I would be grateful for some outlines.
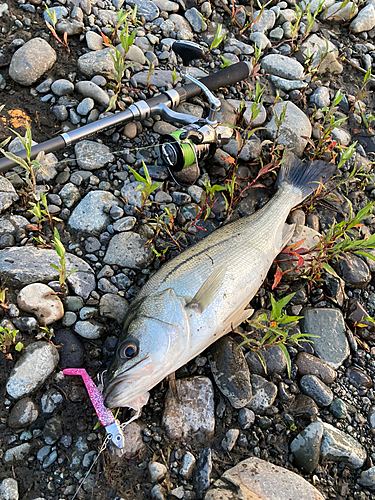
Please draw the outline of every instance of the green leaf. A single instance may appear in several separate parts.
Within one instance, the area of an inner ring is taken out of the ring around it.
[[[1,152],[5,157],[21,166],[26,170],[30,170],[29,166],[26,162],[26,161],[10,152],[6,152],[5,150],[0,149]]]
[[[51,264],[49,265],[54,269],[58,271],[60,271],[60,269],[57,265]]]
[[[326,262],[322,262],[321,265],[325,271],[337,278],[340,279],[340,277],[338,275],[330,265]]]
[[[288,376],[290,379],[291,373],[291,363],[290,356],[285,345],[283,344],[279,344],[279,346],[283,353],[285,357],[287,365],[287,370]]]
[[[19,352],[23,349],[24,346],[23,343],[19,342],[15,345],[15,350]]]
[[[127,167],[131,172],[134,176],[137,181],[143,183],[143,184],[147,184],[147,182],[145,178],[144,178],[137,172],[131,167],[127,165]]]
[[[375,256],[368,253],[364,251],[358,250],[356,251],[353,252],[353,253],[367,257],[374,261],[375,261]]]

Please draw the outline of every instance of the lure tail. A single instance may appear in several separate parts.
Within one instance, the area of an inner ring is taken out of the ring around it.
[[[285,161],[282,166],[278,177],[277,186],[281,188],[288,186],[295,193],[300,191],[300,193],[296,200],[295,205],[297,205],[316,190],[317,190],[320,184],[325,182],[332,176],[336,169],[336,164],[325,162],[320,160],[304,163],[292,153],[289,153]]]

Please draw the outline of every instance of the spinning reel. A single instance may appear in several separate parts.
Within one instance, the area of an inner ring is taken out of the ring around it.
[[[184,68],[181,73],[183,77],[201,88],[209,102],[210,108],[208,117],[204,119],[195,117],[188,114],[176,112],[163,105],[159,107],[160,114],[165,120],[179,123],[185,126],[171,134],[166,134],[161,137],[159,152],[162,163],[167,166],[171,175],[177,183],[192,185],[200,176],[199,162],[213,156],[217,148],[228,143],[233,134],[233,128],[217,123],[217,114],[222,104],[203,83],[188,74],[188,67],[190,62],[195,59],[202,59],[205,55],[204,49],[196,43],[188,41],[176,41],[171,48],[182,59]]]

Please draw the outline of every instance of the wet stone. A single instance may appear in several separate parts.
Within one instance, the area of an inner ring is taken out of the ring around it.
[[[83,366],[84,350],[83,345],[80,339],[69,329],[61,329],[56,332],[54,339],[57,345],[61,346],[59,349],[60,358],[59,365],[60,369],[69,368],[79,368]]]
[[[332,403],[333,399],[333,394],[329,387],[324,384],[319,378],[313,375],[304,375],[300,381],[300,386],[303,392],[312,398],[318,405],[323,407],[328,406]]]
[[[331,384],[335,380],[336,376],[336,371],[326,363],[315,356],[304,352],[300,352],[295,361],[300,375],[313,375],[319,378],[326,384]]]
[[[0,498],[3,500],[19,500],[18,484],[16,480],[12,478],[5,478],[0,484]]]
[[[347,407],[345,403],[342,399],[338,398],[337,398],[335,399],[334,399],[329,408],[330,412],[337,418],[340,419],[344,419],[348,416],[348,412]]]
[[[307,473],[312,473],[319,463],[320,449],[324,428],[322,423],[318,422],[314,422],[304,429],[290,444],[290,449],[293,454],[295,462],[298,468],[301,469]]]
[[[334,369],[338,369],[349,354],[349,347],[345,332],[345,323],[341,311],[337,309],[321,308],[316,309],[312,308],[304,308],[300,314],[305,317],[300,321],[301,325],[301,331],[318,336],[314,340],[314,348],[316,356],[328,364]]]
[[[263,413],[272,406],[276,398],[277,394],[277,389],[276,385],[272,383],[257,375],[252,375],[251,377],[253,396],[250,402],[247,406],[256,413],[261,414]]]
[[[228,470],[217,480],[206,494],[203,500],[231,500],[235,498],[252,499],[256,500],[260,499],[285,500],[324,500],[324,497],[320,494],[318,490],[298,474],[255,457],[252,457],[239,463],[234,467]],[[238,491],[241,496],[237,496]]]
[[[198,441],[203,441],[212,437],[214,433],[214,429],[215,421],[214,412],[213,389],[211,381],[206,377],[200,376],[177,380],[176,382],[180,401],[178,402],[174,399],[170,391],[167,393],[162,421],[168,437],[174,439],[186,438],[191,436]]]
[[[249,403],[252,397],[252,391],[249,370],[245,358],[241,349],[238,349],[238,344],[226,335],[213,344],[209,351],[209,360],[212,373],[216,384],[220,390],[229,400],[233,408],[241,408]]]
[[[19,400],[13,407],[10,413],[8,421],[8,426],[16,429],[26,427],[35,421],[38,417],[39,412],[36,404],[29,398],[26,397]]]
[[[301,418],[312,421],[315,420],[319,412],[318,406],[316,404],[313,399],[306,395],[302,394],[298,394],[292,402],[289,408],[289,412],[296,418]]]
[[[272,375],[273,373],[277,373],[281,375],[286,372],[287,365],[284,353],[282,351],[279,346],[270,346],[261,351],[266,365],[267,371],[267,375]],[[252,374],[260,375],[264,377],[266,374],[263,366],[259,359],[258,355],[255,352],[251,351],[246,354],[246,360]]]
[[[18,399],[35,391],[41,387],[46,380],[54,372],[59,360],[59,355],[57,349],[51,344],[44,342],[32,343],[24,349],[23,355],[14,367],[7,383],[7,392],[13,399]]]
[[[360,369],[354,366],[349,366],[346,371],[345,374],[348,379],[349,379],[349,383],[353,385],[358,388],[363,387],[367,388],[371,388],[373,385],[371,378],[364,372]]]
[[[324,429],[321,447],[321,458],[323,462],[336,462],[340,461],[356,469],[362,467],[366,458],[366,452],[361,444],[349,435],[337,429],[331,425],[323,422]]]

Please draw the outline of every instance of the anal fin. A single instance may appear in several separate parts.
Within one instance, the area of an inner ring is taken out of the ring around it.
[[[226,334],[230,332],[239,325],[247,319],[254,313],[254,309],[245,309],[242,308],[238,309],[224,321],[223,328],[224,326],[224,330],[223,334]]]

